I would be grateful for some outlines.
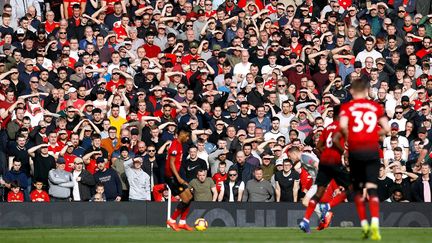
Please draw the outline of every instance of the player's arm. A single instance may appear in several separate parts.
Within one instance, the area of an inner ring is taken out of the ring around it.
[[[342,132],[336,132],[333,136],[332,141],[333,139],[333,145],[342,153],[344,152],[345,148],[344,144],[339,143],[341,142],[341,137],[343,136]]]
[[[321,153],[324,151],[325,147],[325,143],[323,141],[319,140],[316,147]]]
[[[385,135],[389,133],[390,132],[390,128],[387,116],[383,115],[385,116],[383,116],[379,119],[379,123],[381,127],[380,133],[378,134],[382,135]]]
[[[339,122],[340,130],[345,139],[346,139],[348,135],[348,131],[349,119],[347,116],[342,116],[339,118]],[[334,139],[333,140],[334,142]]]
[[[280,186],[277,180],[275,183],[275,190],[276,198],[276,202],[280,202],[281,191]]]
[[[294,182],[293,189],[293,198],[294,202],[298,202],[298,193],[300,186],[300,182],[299,180],[295,180]]]

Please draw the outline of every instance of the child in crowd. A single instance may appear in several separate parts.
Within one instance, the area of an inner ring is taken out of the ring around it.
[[[30,194],[30,198],[32,202],[50,202],[50,198],[47,192],[42,189],[43,187],[43,182],[39,181],[36,181],[34,184],[35,188]]]
[[[17,182],[12,182],[11,185],[11,190],[8,194],[7,199],[8,202],[24,202],[24,196],[23,192],[22,192],[20,187]]]
[[[106,202],[106,198],[104,192],[104,185],[100,183],[99,182],[96,186],[96,192],[94,196],[92,197],[91,201],[94,202]]]

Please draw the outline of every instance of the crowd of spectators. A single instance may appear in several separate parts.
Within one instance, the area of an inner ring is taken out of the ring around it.
[[[385,107],[386,115],[390,118],[391,132],[382,138],[382,161],[378,190],[381,201],[398,202],[406,201],[431,202],[430,158],[432,83],[431,57],[432,17],[430,0],[361,1],[353,0],[199,0],[195,1],[181,0],[7,0],[2,2],[0,25],[0,179],[2,200],[11,202],[34,201],[165,201],[168,195],[164,180],[166,153],[179,128],[190,128],[191,141],[184,145],[182,175],[193,189],[196,201],[277,201],[300,202],[313,184],[313,171],[302,163],[302,156],[320,157],[316,145],[322,130],[333,121],[333,107],[350,100],[350,81],[360,78],[370,80],[369,97]]]

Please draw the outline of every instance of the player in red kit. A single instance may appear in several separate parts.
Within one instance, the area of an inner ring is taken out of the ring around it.
[[[386,134],[389,130],[388,119],[383,109],[379,104],[368,99],[369,81],[365,79],[358,79],[351,82],[351,93],[354,99],[341,106],[341,111],[339,117],[339,122],[341,133],[348,143],[348,158],[350,169],[350,174],[355,195],[354,199],[357,211],[361,222],[363,238],[369,238],[373,240],[380,240],[381,236],[379,230],[379,201],[377,191],[377,180],[379,175],[380,161],[379,150],[380,152],[379,138],[381,134]],[[364,187],[367,191],[369,208],[371,217],[371,222],[370,227],[366,215],[366,209],[363,194]],[[338,143],[338,135],[335,135],[333,142]]]
[[[310,232],[309,220],[317,205],[323,197],[330,182],[333,180],[339,185],[345,188],[345,190],[349,188],[350,182],[349,175],[342,163],[342,156],[344,152],[344,148],[339,146],[340,144],[344,145],[344,138],[340,136],[339,144],[333,143],[333,135],[339,132],[339,122],[337,118],[339,113],[340,107],[335,105],[334,110],[334,121],[323,130],[318,142],[317,147],[321,152],[320,162],[318,166],[318,171],[315,183],[317,186],[317,190],[314,196],[310,199],[303,219],[299,225],[300,229],[306,233]],[[319,229],[325,228],[328,224],[333,214],[329,214],[326,218],[327,212],[322,212],[321,218],[322,226],[321,223]],[[334,198],[338,198],[338,202],[342,202],[346,197],[345,193],[341,193]],[[327,206],[329,204],[323,204]],[[328,207],[326,211],[328,211]]]
[[[172,142],[169,148],[165,168],[165,180],[167,184],[172,192],[172,195],[177,196],[177,195],[181,198],[181,202],[178,204],[176,209],[167,222],[167,225],[176,231],[183,229],[189,231],[193,231],[192,227],[188,226],[186,223],[186,218],[189,212],[190,204],[193,197],[192,193],[186,181],[179,175],[182,162],[183,152],[183,144],[190,139],[190,132],[186,130],[180,130],[177,135],[177,136]],[[180,216],[179,224],[176,223],[176,219]]]

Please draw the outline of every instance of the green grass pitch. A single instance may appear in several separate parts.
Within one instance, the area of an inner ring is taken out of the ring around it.
[[[39,229],[12,229],[0,230],[0,236],[1,242],[14,242],[49,243],[53,242],[58,243],[68,243],[101,242],[105,243],[112,242],[126,243],[139,242],[156,242],[160,243],[173,242],[184,242],[188,243],[199,242],[267,242],[275,243],[278,242],[372,242],[360,240],[360,228],[330,228],[320,232],[314,231],[310,234],[306,234],[295,228],[231,228],[213,227],[204,232],[173,232],[172,230],[161,227],[90,227],[86,228]],[[381,233],[383,238],[381,242],[431,242],[432,234],[432,229],[426,228],[382,228]]]

